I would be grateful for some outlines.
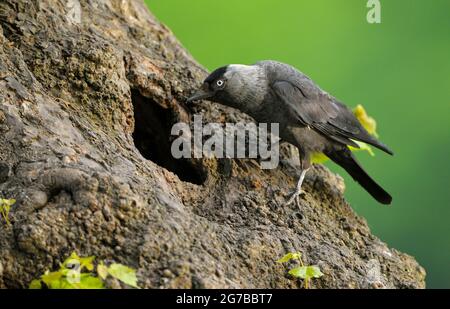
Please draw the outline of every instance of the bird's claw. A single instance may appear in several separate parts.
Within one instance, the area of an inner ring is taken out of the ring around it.
[[[300,207],[300,200],[301,196],[303,193],[304,192],[300,189],[301,190],[295,190],[290,196],[285,203],[285,206],[287,206],[291,204],[295,201],[296,202],[298,207]]]

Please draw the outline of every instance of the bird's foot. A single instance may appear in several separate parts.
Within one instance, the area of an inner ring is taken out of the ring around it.
[[[295,201],[298,207],[300,208],[300,202],[301,196],[304,192],[300,189],[297,189],[292,193],[285,203],[285,206],[287,206],[291,204]]]

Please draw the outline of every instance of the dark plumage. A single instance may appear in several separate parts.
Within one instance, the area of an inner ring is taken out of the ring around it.
[[[328,156],[334,162],[341,166],[379,202],[385,204],[391,204],[392,197],[384,190],[364,171],[348,148],[348,146],[358,147],[355,141],[365,142],[378,148],[388,153],[393,154],[389,148],[377,140],[367,132],[349,109],[343,104],[322,90],[308,77],[289,65],[274,61],[262,61],[250,66],[242,65],[230,65],[219,68],[210,74],[206,79],[201,89],[188,100],[206,99],[239,109],[251,116],[258,122],[269,123],[279,123],[280,129],[280,138],[294,145],[299,149],[300,157],[300,164],[302,171],[296,190],[287,203],[291,202],[301,193],[301,185],[306,171],[310,166],[310,155],[314,152],[321,152]]]

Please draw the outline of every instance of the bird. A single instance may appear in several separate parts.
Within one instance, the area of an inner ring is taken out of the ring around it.
[[[376,200],[382,204],[389,204],[393,201],[391,195],[372,179],[356,159],[349,146],[359,148],[357,141],[369,144],[391,155],[394,153],[384,144],[368,133],[348,107],[315,84],[312,79],[291,65],[273,60],[264,60],[251,65],[237,64],[230,64],[216,69],[205,79],[202,85],[192,96],[187,99],[188,103],[198,100],[207,100],[237,109],[253,118],[256,123],[279,123],[279,137],[283,142],[287,142],[298,148],[300,164],[300,174],[295,189],[286,202],[287,205],[299,200],[302,193],[302,186],[306,173],[312,165],[310,156],[314,153],[323,153],[335,163],[340,166]]]

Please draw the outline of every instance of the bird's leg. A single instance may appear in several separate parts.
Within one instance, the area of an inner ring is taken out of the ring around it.
[[[285,205],[289,205],[290,204],[296,199],[299,204],[298,198],[302,192],[301,188],[305,175],[307,171],[306,169],[303,169],[301,172],[298,182],[295,190],[286,202]]]

